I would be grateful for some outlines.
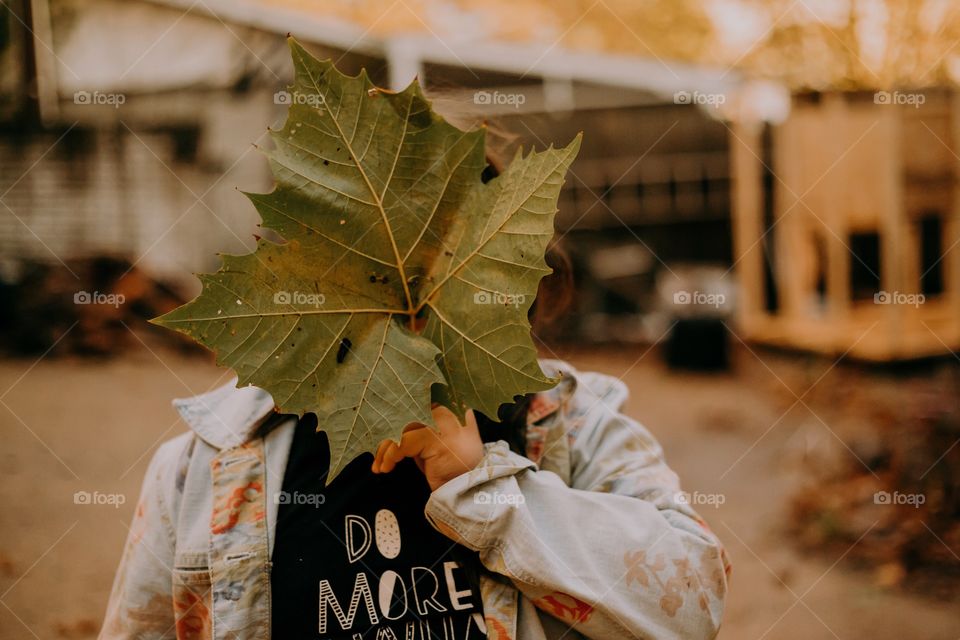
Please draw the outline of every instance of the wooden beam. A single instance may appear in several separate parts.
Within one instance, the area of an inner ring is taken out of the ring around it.
[[[731,128],[730,147],[732,174],[731,209],[733,238],[733,253],[737,279],[739,286],[737,311],[740,323],[746,333],[750,332],[750,319],[764,311],[763,231],[762,130],[763,124],[734,122]]]

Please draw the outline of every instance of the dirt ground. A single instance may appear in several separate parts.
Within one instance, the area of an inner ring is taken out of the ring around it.
[[[831,438],[802,431],[811,427],[802,405],[784,414],[784,398],[795,379],[800,381],[797,395],[826,370],[822,385],[831,384],[827,362],[811,375],[789,359],[738,352],[734,373],[718,375],[677,374],[667,371],[653,352],[637,347],[564,353],[578,367],[620,376],[633,391],[626,411],[647,425],[661,440],[687,491],[723,495],[723,505],[702,507],[701,512],[725,542],[735,568],[722,640],[773,638],[805,640],[822,638],[948,640],[960,637],[960,601],[932,600],[901,590],[882,590],[871,572],[850,567],[838,554],[800,553],[784,533],[787,498],[801,480],[795,452],[797,438]],[[92,638],[96,634],[143,474],[156,445],[182,431],[169,399],[202,392],[226,380],[229,374],[203,359],[140,346],[120,358],[95,362],[70,359],[0,361],[0,423],[4,439],[0,470],[0,639]],[[77,491],[122,495],[123,505],[86,505],[73,502]]]

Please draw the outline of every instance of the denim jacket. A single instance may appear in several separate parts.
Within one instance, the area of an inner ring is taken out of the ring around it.
[[[527,458],[510,451],[504,442],[488,443],[480,464],[431,493],[424,514],[435,527],[477,552],[487,573],[481,576],[480,587],[486,633],[493,640],[661,638],[714,638],[722,616],[729,566],[719,541],[685,500],[676,476],[665,464],[660,446],[646,429],[618,411],[628,396],[625,384],[606,375],[577,372],[565,362],[541,360],[545,372],[564,375],[558,386],[533,398],[528,415]],[[211,392],[173,403],[192,430],[161,445],[149,466],[110,599],[100,639],[254,640],[271,638],[270,561],[283,476],[295,424],[292,417],[264,433],[265,418],[273,414],[272,396],[256,387],[236,388],[234,381]]]

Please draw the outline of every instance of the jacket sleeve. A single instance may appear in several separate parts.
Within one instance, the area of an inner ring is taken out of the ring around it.
[[[436,526],[478,553],[485,568],[505,576],[541,610],[566,623],[588,638],[713,638],[718,632],[725,597],[727,565],[720,544],[680,493],[677,477],[665,464],[660,446],[645,428],[617,411],[627,392],[621,381],[597,374],[579,374],[578,387],[561,417],[570,440],[571,487],[551,471],[539,471],[531,461],[510,451],[503,441],[487,445],[486,455],[477,468],[448,482],[431,495],[426,513]]]
[[[173,491],[175,469],[184,440],[180,437],[161,446],[153,457],[146,474],[124,549],[120,565],[116,574],[103,626],[99,636],[99,640],[115,640],[135,638],[139,640],[156,640],[176,637],[172,589],[175,537],[170,506]]]

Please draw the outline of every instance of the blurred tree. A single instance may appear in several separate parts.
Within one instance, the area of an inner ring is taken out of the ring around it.
[[[784,81],[794,89],[866,89],[928,86],[954,82],[960,78],[960,2],[953,0],[573,0],[558,2],[543,0],[403,0],[329,0],[322,7],[322,13],[362,25],[366,33],[379,36],[421,34],[449,41],[460,38],[542,44],[547,52],[555,48],[614,53],[734,67],[766,77]],[[272,3],[311,12],[321,11],[309,0],[267,0]]]
[[[348,20],[364,27],[366,33],[381,36],[418,33],[435,36],[442,41],[468,36],[503,41],[542,43],[551,49],[555,47],[594,51],[615,52],[642,56],[693,61],[705,58],[712,46],[714,30],[712,22],[701,0],[569,0],[562,2],[543,0],[451,0],[447,2],[374,0],[330,0],[321,6],[306,0],[266,0],[271,4]]]
[[[703,3],[695,0],[576,0],[569,2],[545,2],[541,0],[459,0],[464,9],[486,12],[496,20],[498,35],[518,40],[529,39],[532,35],[574,49],[609,52],[690,61],[703,59],[713,44],[714,30],[712,22],[703,9]]]
[[[919,87],[955,82],[960,70],[960,3],[944,0],[834,0],[830,3],[810,0],[744,0],[752,9],[763,14],[767,32],[746,53],[740,53],[740,66],[765,76],[780,79],[797,89],[869,89],[899,87]]]

